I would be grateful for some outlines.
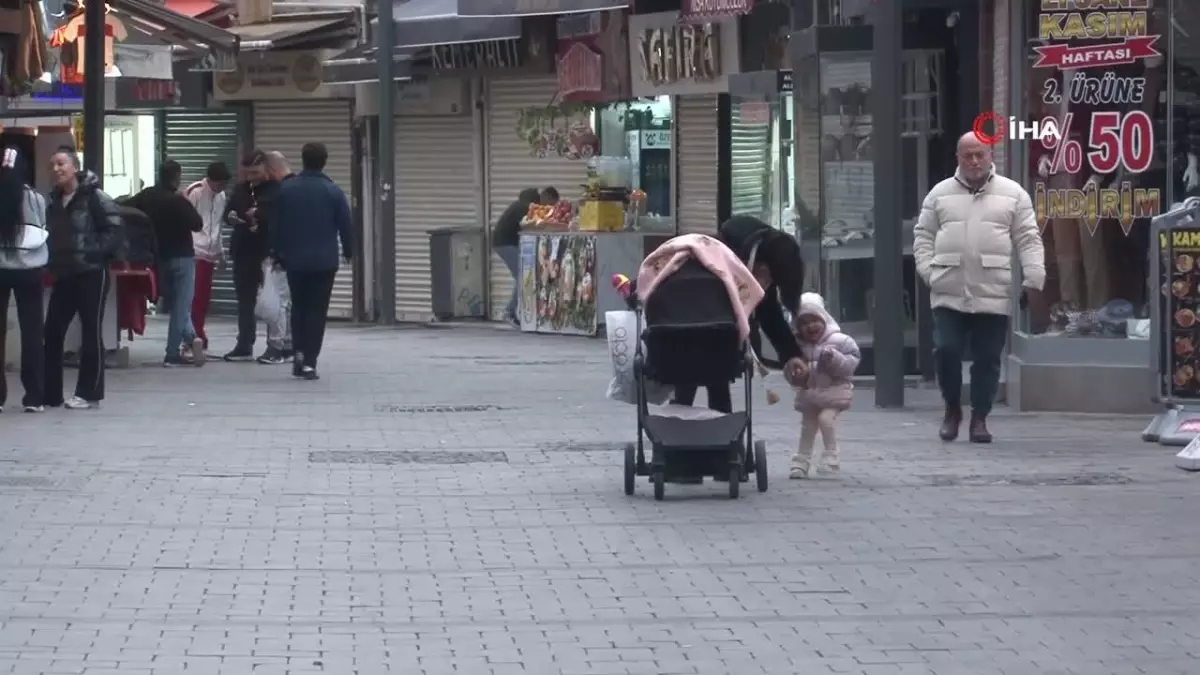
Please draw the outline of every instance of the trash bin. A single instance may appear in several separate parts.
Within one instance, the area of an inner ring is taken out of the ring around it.
[[[460,318],[485,318],[485,261],[484,230],[478,227],[448,227],[428,231],[430,242],[431,301],[433,314],[440,320]]]

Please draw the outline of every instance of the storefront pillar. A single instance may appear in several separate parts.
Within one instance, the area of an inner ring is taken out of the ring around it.
[[[902,133],[901,125],[902,89],[902,2],[878,2],[873,5],[873,45],[870,106],[874,128],[874,202],[876,223],[888,225],[875,228],[874,251],[874,276],[876,299],[874,308],[875,402],[878,407],[901,407],[904,403],[905,372],[903,242],[902,229],[889,224],[903,222]]]
[[[84,150],[84,168],[94,172],[103,187],[105,107],[106,40],[94,39],[84,39],[84,93],[83,100]],[[103,2],[88,2],[85,7],[85,31],[88,36],[106,35],[106,14],[109,6]]]
[[[395,62],[393,58],[377,58],[379,74],[379,112],[378,157],[388,160],[379,162],[377,192],[379,200],[379,215],[376,269],[376,297],[378,312],[378,323],[393,326],[396,322],[396,218],[394,204],[395,161],[391,160],[395,155],[394,148],[395,118],[394,114],[395,72]],[[378,3],[378,33],[377,54],[391,55],[395,42],[395,32],[393,4],[389,1]]]

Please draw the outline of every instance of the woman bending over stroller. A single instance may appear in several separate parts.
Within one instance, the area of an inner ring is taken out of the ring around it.
[[[801,354],[783,312],[784,307],[795,308],[799,305],[804,277],[804,266],[799,245],[793,237],[772,227],[759,219],[748,216],[734,216],[719,226],[717,238],[737,255],[743,263],[749,265],[752,257],[754,261],[751,271],[766,294],[751,316],[750,343],[760,362],[777,369]],[[732,412],[731,383],[719,382],[706,385],[710,409],[726,413]],[[697,388],[692,386],[678,386],[675,390],[673,403],[689,406],[694,404]],[[779,360],[763,358],[760,331],[768,338]]]
[[[803,415],[799,447],[791,462],[790,479],[809,478],[816,435],[821,434],[824,447],[821,460],[821,469],[835,474],[840,468],[840,458],[836,435],[836,427],[839,414],[851,406],[853,386],[851,379],[861,360],[859,347],[851,337],[841,332],[838,325],[825,309],[823,298],[815,293],[805,293],[794,316],[792,329],[801,354],[785,363],[784,376],[796,391],[795,408]]]

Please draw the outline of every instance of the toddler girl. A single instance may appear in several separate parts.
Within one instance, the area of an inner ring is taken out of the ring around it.
[[[800,306],[792,321],[792,329],[800,347],[801,356],[790,360],[784,367],[784,376],[796,392],[795,408],[803,414],[799,448],[791,463],[790,479],[800,479],[809,477],[816,434],[820,432],[823,440],[822,469],[837,473],[840,467],[839,452],[836,439],[836,423],[839,413],[850,408],[853,387],[851,378],[862,359],[856,341],[844,333],[825,309],[823,298],[815,293],[804,293],[801,298]]]

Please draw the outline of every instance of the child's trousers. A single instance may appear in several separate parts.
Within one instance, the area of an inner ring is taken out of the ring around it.
[[[840,411],[832,409],[806,411],[802,412],[802,422],[799,449],[792,459],[791,468],[794,473],[798,472],[807,473],[811,465],[816,437],[819,432],[822,437],[824,450],[822,456],[822,465],[832,470],[837,470],[840,466],[839,451],[836,436],[836,425]]]

